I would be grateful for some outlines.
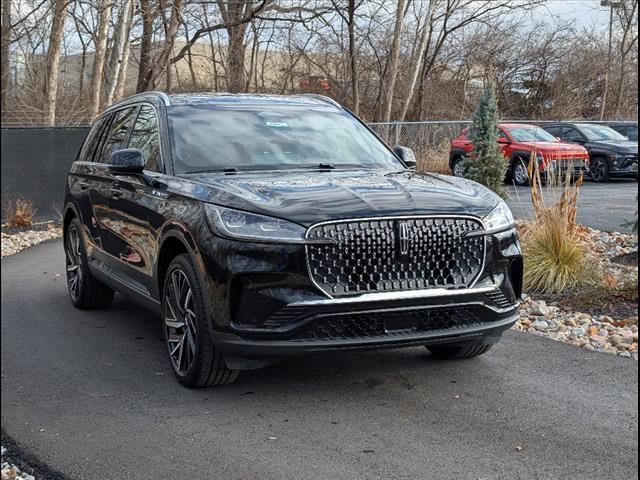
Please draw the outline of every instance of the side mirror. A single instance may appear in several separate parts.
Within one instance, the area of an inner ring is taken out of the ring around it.
[[[560,137],[556,136],[555,138],[558,142],[562,142],[562,139]]]
[[[142,153],[139,149],[133,148],[128,149],[123,149],[114,151],[110,154],[107,167],[112,173],[131,174],[142,173],[144,166],[144,161]]]
[[[498,137],[497,139],[497,143],[502,144],[509,144],[511,143],[509,139],[505,137]]]
[[[395,154],[400,158],[407,167],[411,169],[416,167],[417,161],[416,163],[416,158],[414,152],[410,148],[398,145],[393,149]]]

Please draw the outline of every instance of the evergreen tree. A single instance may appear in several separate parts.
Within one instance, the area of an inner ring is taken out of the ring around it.
[[[493,86],[487,86],[474,114],[468,136],[473,146],[473,152],[463,160],[466,171],[465,177],[486,186],[502,197],[506,197],[506,191],[504,187],[504,181],[507,169],[507,163],[497,140],[497,103]]]

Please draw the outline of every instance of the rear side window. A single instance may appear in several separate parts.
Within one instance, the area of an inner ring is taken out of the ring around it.
[[[636,126],[629,126],[627,130],[627,134],[626,136],[631,140],[637,141],[638,139],[638,127]]]
[[[117,111],[114,115],[102,150],[101,159],[102,163],[107,163],[111,153],[117,150],[126,148],[129,136],[133,115],[135,111],[135,107],[131,107]]]
[[[151,106],[143,105],[140,109],[131,132],[129,143],[129,148],[136,148],[142,151],[146,170],[157,172],[161,172],[160,145],[159,139],[158,120],[155,111]]]
[[[90,162],[94,161],[94,156],[105,128],[111,115],[107,115],[98,119],[93,125],[84,143],[77,160],[80,161]]]

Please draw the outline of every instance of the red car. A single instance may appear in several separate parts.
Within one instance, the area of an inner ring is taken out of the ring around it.
[[[580,145],[564,143],[538,126],[526,124],[506,123],[498,125],[498,140],[508,164],[507,179],[511,179],[518,185],[529,185],[528,165],[533,156],[537,159],[541,176],[543,180],[553,171],[565,173],[567,168],[573,168],[573,176],[578,176],[581,171],[587,171],[589,158],[587,150]],[[469,128],[466,128],[460,135],[453,140],[450,155],[450,168],[455,176],[464,176],[465,172],[462,161],[464,156],[472,152],[473,147],[468,135]]]

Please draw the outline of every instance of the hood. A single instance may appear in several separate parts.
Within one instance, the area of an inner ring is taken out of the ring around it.
[[[529,147],[533,150],[537,150],[547,155],[551,156],[555,155],[562,156],[575,156],[579,157],[582,156],[587,157],[587,150],[582,146],[577,144],[556,142],[518,142]]]
[[[497,196],[485,187],[471,181],[449,176],[419,173],[408,171],[395,172],[375,171],[281,172],[251,172],[229,175],[214,173],[181,175],[176,181],[181,183],[175,192],[190,192],[190,196],[206,202],[290,220],[305,226],[323,221],[353,218],[410,215],[447,214],[469,214],[483,217],[498,203]]]
[[[605,141],[597,141],[589,142],[585,145],[589,148],[599,148],[609,150],[615,153],[623,154],[638,155],[638,142],[629,140],[607,140]]]

